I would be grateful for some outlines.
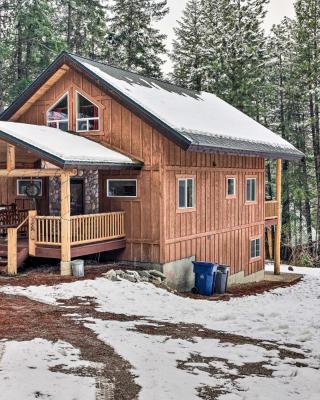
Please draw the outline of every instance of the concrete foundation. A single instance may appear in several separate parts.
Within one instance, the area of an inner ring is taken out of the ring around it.
[[[168,263],[164,264],[162,267],[162,272],[166,275],[167,279],[167,284],[174,289],[181,291],[190,291],[194,287],[195,279],[192,262],[196,259],[194,257],[187,258]]]
[[[237,284],[240,284],[258,282],[264,280],[265,276],[265,272],[266,271],[262,270],[253,274],[245,276],[245,272],[243,271],[240,272],[229,276],[228,283],[229,286]]]
[[[71,268],[71,262],[65,262],[61,261],[60,264],[60,268],[61,276],[71,276],[72,273]]]

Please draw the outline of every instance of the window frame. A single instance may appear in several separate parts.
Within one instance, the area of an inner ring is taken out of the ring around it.
[[[76,128],[76,132],[79,133],[83,133],[87,132],[89,133],[98,132],[100,131],[101,123],[100,117],[101,111],[99,106],[91,99],[78,90],[75,90],[75,112],[76,122],[75,120]],[[94,105],[98,110],[98,117],[82,118],[78,118],[78,114],[79,96],[81,96]],[[89,120],[97,120],[98,122],[98,129],[93,130],[89,130],[88,128]],[[79,130],[78,127],[78,122],[81,121],[83,122],[86,121],[86,125],[87,129],[85,130]]]
[[[244,191],[245,189],[245,203],[248,204],[253,204],[257,203],[257,176],[249,176],[245,178],[245,186]],[[248,181],[252,181],[254,180],[255,182],[255,199],[253,200],[248,199],[247,196],[247,187]]]
[[[180,175],[182,176],[177,176],[176,180],[177,190],[177,212],[183,213],[184,212],[192,212],[196,210],[196,180],[195,176],[190,176]],[[186,206],[184,207],[180,207],[180,192],[179,188],[180,184],[180,181],[184,181],[186,182],[185,189],[185,202]],[[187,192],[188,188],[187,183],[189,179],[193,182],[192,185],[192,197],[193,203],[192,201],[192,206],[188,206],[187,203]]]
[[[249,245],[250,262],[252,261],[256,261],[261,259],[262,255],[262,243],[261,236],[257,236],[250,238]],[[252,256],[252,242],[255,242],[255,252],[254,256]],[[257,256],[256,252],[257,250],[257,246],[256,242],[259,241],[259,253]]]
[[[118,178],[120,179],[114,178],[107,178],[106,187],[106,192],[107,198],[119,198],[132,199],[136,199],[138,196],[138,179],[132,178]],[[136,186],[136,195],[134,196],[119,196],[109,195],[109,183],[115,181],[134,181]]]
[[[40,182],[40,192],[38,197],[43,197],[43,180],[40,178],[33,178],[35,179],[29,178],[18,178],[16,182],[16,192],[18,197],[27,197],[27,194],[24,194],[20,193],[19,188],[19,184],[21,181],[36,182]]]
[[[60,129],[59,125],[63,122],[64,123],[68,122],[67,123],[68,127],[67,126],[67,131],[71,130],[70,129],[70,124],[69,120],[70,116],[69,97],[69,93],[67,90],[56,102],[55,100],[54,104],[50,106],[47,110],[46,114],[47,126],[50,127],[49,124],[54,123],[58,124],[57,125],[57,128],[51,127],[55,129]],[[66,96],[67,98],[67,103],[68,117],[67,119],[59,120],[53,120],[49,121],[48,117],[48,113]]]
[[[226,189],[225,191],[227,200],[228,199],[235,199],[237,196],[237,177],[235,176],[229,175],[231,176],[226,176]],[[228,192],[228,182],[229,180],[233,180],[234,182],[234,192],[231,196]]]

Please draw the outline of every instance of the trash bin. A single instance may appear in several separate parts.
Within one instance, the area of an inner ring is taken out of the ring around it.
[[[225,265],[218,265],[217,268],[215,283],[214,288],[214,293],[217,294],[222,294],[226,293],[227,289],[229,271],[229,267]]]
[[[83,277],[84,275],[84,260],[76,259],[78,260],[75,260],[71,261],[72,275],[78,277]]]
[[[193,262],[194,267],[195,279],[195,287],[193,291],[202,295],[209,296],[213,295],[213,290],[215,283],[215,279],[216,275],[217,265],[212,263],[202,262]]]

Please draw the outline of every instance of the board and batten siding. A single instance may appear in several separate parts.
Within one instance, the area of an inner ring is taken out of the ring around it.
[[[244,270],[247,275],[258,271],[264,268],[264,218],[265,184],[265,162],[263,158],[217,155],[206,153],[184,151],[164,138],[164,221],[166,221],[164,233],[164,248],[163,253],[164,261],[168,262],[193,256],[199,261],[212,261],[231,266],[231,274]],[[177,212],[178,195],[177,184],[178,177],[191,176],[195,178],[196,202],[195,211]],[[253,203],[245,203],[245,182],[248,177],[257,177],[257,201]],[[250,239],[261,236],[261,258],[250,261]],[[226,177],[236,177],[236,196],[228,200],[226,195]]]
[[[192,256],[199,260],[213,261],[230,265],[233,273],[244,270],[248,275],[264,268],[264,245],[261,246],[262,254],[261,258],[250,263],[250,238],[260,237],[264,244],[264,160],[260,158],[219,155],[184,151],[166,138],[144,121],[82,75],[71,69],[62,77],[27,111],[20,117],[19,121],[41,125],[46,124],[46,113],[48,108],[65,93],[69,92],[69,129],[75,131],[75,92],[78,91],[96,103],[100,110],[100,130],[96,132],[81,134],[144,162],[144,166],[141,171],[99,171],[100,189],[100,212],[125,210],[125,223],[127,246],[119,257],[124,260],[158,263],[164,263]],[[177,176],[195,176],[196,188],[196,208],[194,212],[177,212]],[[135,178],[138,182],[138,194],[136,198],[108,198],[106,194],[106,179],[115,178]],[[245,177],[257,176],[257,202],[253,204],[245,204]],[[235,176],[237,181],[237,190],[235,199],[226,199],[225,176]]]

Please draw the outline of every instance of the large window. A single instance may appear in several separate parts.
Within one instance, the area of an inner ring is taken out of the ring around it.
[[[61,98],[48,110],[47,115],[47,125],[50,127],[57,128],[66,131],[68,130],[69,123],[68,118],[69,113],[68,112],[68,94],[66,94]]]
[[[181,209],[190,209],[195,207],[195,182],[194,178],[179,178],[178,181],[178,208]]]
[[[247,178],[246,181],[246,201],[249,202],[255,202],[256,200],[256,178]]]
[[[88,131],[99,131],[99,108],[85,97],[79,93],[77,93],[77,132]]]
[[[227,177],[226,180],[226,197],[228,198],[232,198],[236,196],[236,178],[234,177]]]
[[[110,197],[136,197],[137,195],[137,180],[135,179],[108,179],[107,182],[107,196]]]
[[[18,179],[17,182],[17,195],[20,196],[37,197],[41,197],[42,195],[42,180],[40,179]]]
[[[261,240],[260,238],[256,238],[250,241],[250,258],[252,259],[257,258],[261,256]]]

